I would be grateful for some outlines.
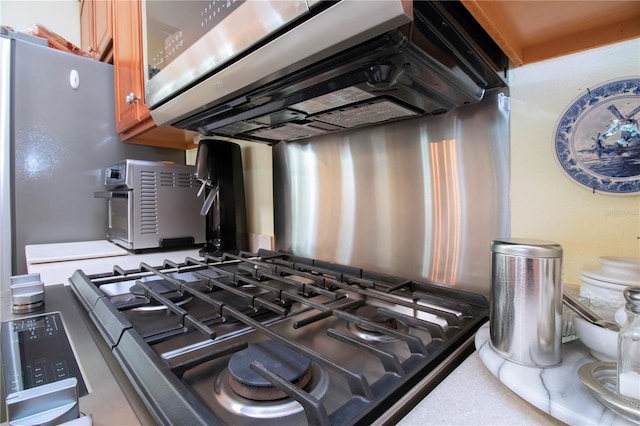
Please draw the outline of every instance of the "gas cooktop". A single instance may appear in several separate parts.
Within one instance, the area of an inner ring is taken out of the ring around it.
[[[486,297],[449,287],[379,274],[352,267],[262,249],[257,253],[224,254],[219,257],[187,258],[181,263],[167,261],[157,268],[143,263],[136,270],[125,270],[115,265],[111,273],[90,275],[77,270],[69,281],[73,290],[154,418],[161,424],[369,424],[406,394],[427,392],[423,379],[444,364],[455,364],[461,360],[452,358],[489,317]]]

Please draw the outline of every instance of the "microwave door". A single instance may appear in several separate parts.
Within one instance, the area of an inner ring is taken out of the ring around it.
[[[232,61],[252,47],[265,40],[296,19],[308,13],[309,9],[306,0],[297,0],[229,1],[221,2],[148,0],[143,3],[142,15],[143,36],[145,100],[148,106],[155,107],[176,92],[183,90],[201,79],[208,74]]]

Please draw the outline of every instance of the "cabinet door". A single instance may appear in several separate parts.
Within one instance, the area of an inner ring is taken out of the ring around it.
[[[94,16],[94,20],[93,18],[95,39],[96,58],[104,61],[111,54],[112,44],[112,0],[93,0]]]
[[[82,0],[81,9],[81,48],[85,51],[90,53],[93,58],[99,60],[111,63],[112,51],[112,0]]]
[[[113,4],[113,51],[116,121],[116,127],[122,142],[180,149],[191,149],[197,146],[193,141],[197,133],[165,126],[161,127],[156,126],[145,103],[144,95],[142,27],[142,17],[141,0],[115,0]]]
[[[91,52],[92,50],[91,44],[93,39],[93,26],[92,22],[93,18],[93,9],[91,0],[83,0],[81,3],[81,12],[80,16],[81,28],[81,49],[87,52]]]
[[[150,120],[150,113],[144,102],[142,59],[141,4],[140,0],[118,0],[113,3],[114,19],[114,71],[116,118],[116,128],[120,134],[143,121]]]

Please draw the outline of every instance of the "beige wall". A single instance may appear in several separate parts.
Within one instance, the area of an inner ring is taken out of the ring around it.
[[[241,145],[245,187],[245,194],[247,213],[247,230],[249,234],[249,249],[256,252],[258,248],[272,249],[274,245],[273,175],[272,170],[272,148],[266,144],[245,142],[239,141]]]
[[[38,23],[43,25],[61,36],[75,45],[80,46],[80,2],[75,0],[0,0],[0,24],[12,27],[18,31],[26,29],[31,24]]]
[[[563,114],[566,107],[589,88],[620,77],[640,76],[640,39],[634,40],[517,68],[510,71],[509,80],[512,103],[511,140],[511,184],[512,236],[550,240],[560,243],[564,249],[564,282],[580,284],[580,269],[588,265],[596,265],[599,255],[640,257],[640,195],[620,196],[595,193],[581,186],[566,174],[556,161],[553,146],[556,122]]]

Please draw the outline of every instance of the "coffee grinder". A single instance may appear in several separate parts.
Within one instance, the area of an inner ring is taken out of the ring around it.
[[[204,247],[200,250],[200,254],[217,256],[224,252],[236,253],[248,249],[248,239],[246,227],[246,214],[241,149],[237,143],[215,139],[204,139],[199,142],[196,160],[196,178],[203,184],[197,196],[204,194],[205,200],[200,213],[206,217],[206,242]]]

